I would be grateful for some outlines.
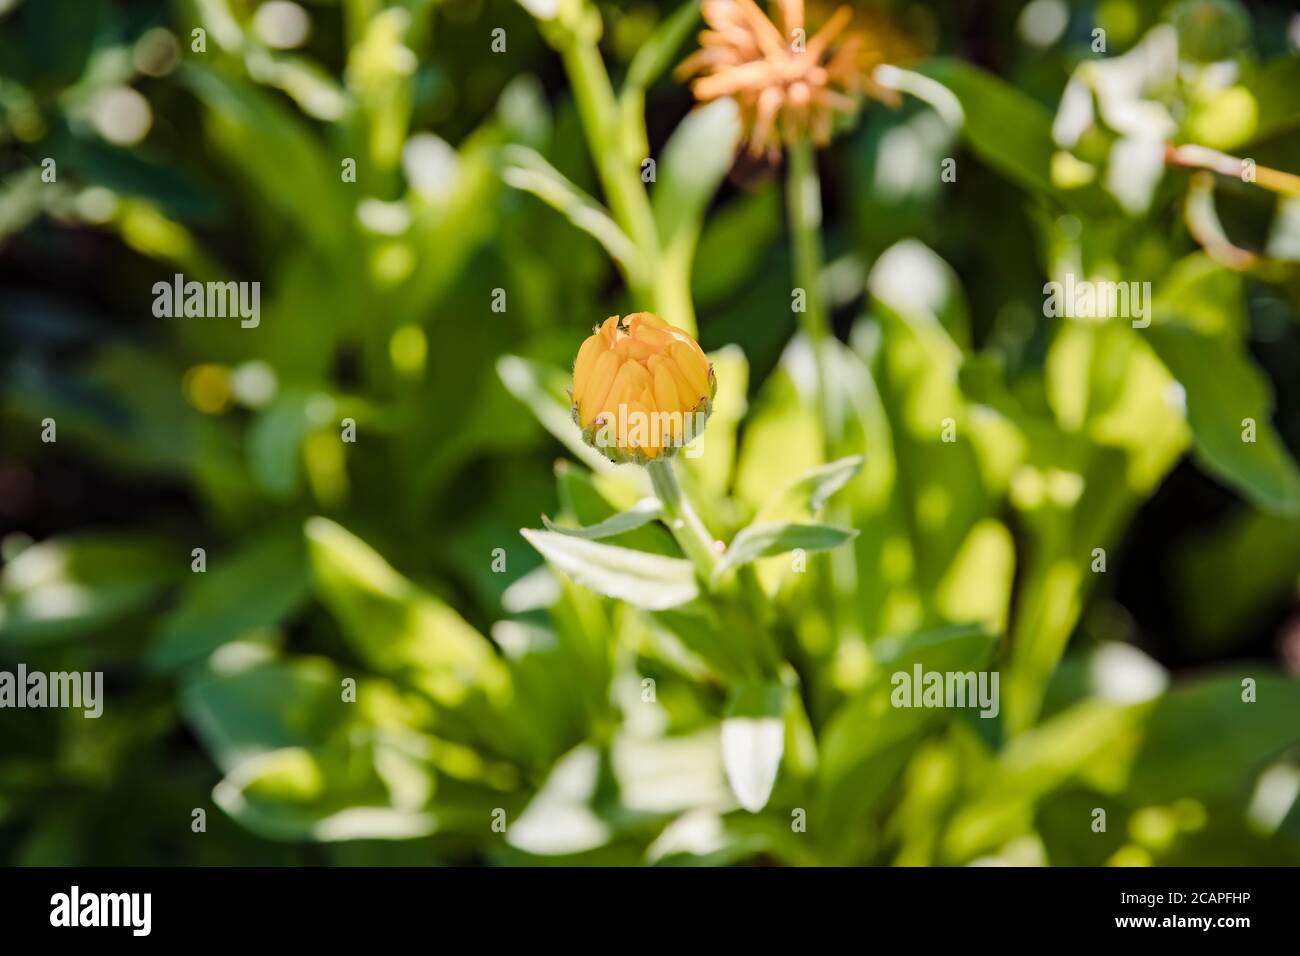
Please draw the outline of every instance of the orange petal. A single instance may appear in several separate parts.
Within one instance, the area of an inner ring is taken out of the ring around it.
[[[670,355],[678,369],[682,374],[697,400],[708,395],[708,363],[697,351],[693,351],[689,346],[676,341],[670,348]]]
[[[787,33],[793,35],[794,31],[804,26],[804,7],[803,0],[778,0],[778,5],[781,11],[781,17],[783,25]]]
[[[596,360],[605,349],[604,344],[599,334],[593,334],[584,341],[580,348],[574,364],[573,373],[573,394],[575,398],[579,397],[584,393]]]
[[[589,426],[602,408],[614,382],[620,364],[617,354],[610,349],[600,353],[592,369],[584,391],[580,394],[574,393],[579,403],[579,420],[582,427]]]
[[[853,12],[848,6],[840,6],[808,42],[806,49],[806,53],[815,60],[819,58],[828,45],[852,20]]]
[[[625,319],[624,324],[634,331],[641,326],[648,326],[652,328],[662,328],[668,325],[662,318],[651,312],[636,312],[628,315]]]
[[[769,18],[762,11],[753,0],[735,0],[735,8],[743,17],[746,24],[765,54],[782,54],[789,52],[789,44]]]
[[[635,362],[627,362],[621,365],[603,405],[603,410],[616,413],[620,405],[628,403],[641,394],[651,382],[649,374],[643,366]]]
[[[618,343],[616,351],[627,360],[639,362],[644,362],[654,355],[660,351],[652,344],[630,336],[624,336]]]
[[[619,316],[615,315],[607,318],[601,326],[599,330],[599,334],[606,342],[608,347],[613,347],[617,339]]]
[[[653,368],[655,404],[659,410],[667,412],[681,411],[681,402],[679,392],[675,381],[665,362],[659,360]]]

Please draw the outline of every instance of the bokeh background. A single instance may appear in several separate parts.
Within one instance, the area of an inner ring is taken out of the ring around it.
[[[566,432],[563,379],[580,339],[604,316],[641,309],[598,241],[502,175],[520,155],[537,156],[594,197],[602,188],[546,7],[495,0],[139,0],[0,0],[0,667],[105,672],[106,712],[0,711],[0,859],[10,864],[603,863],[1300,863],[1300,267],[1300,198],[1151,160],[1166,141],[1199,144],[1279,170],[1300,173],[1300,22],[1291,3],[1023,2],[882,3],[861,9],[886,55],[925,80],[895,108],[873,103],[821,153],[827,298],[843,353],[842,390],[867,466],[836,514],[861,533],[846,593],[827,563],[798,581],[764,570],[779,641],[800,689],[777,713],[787,752],[766,810],[739,810],[723,769],[718,734],[742,683],[695,624],[599,597],[554,573],[517,533],[545,514],[586,524],[627,504],[619,478],[591,471]],[[689,287],[703,347],[716,354],[722,395],[705,462],[689,473],[712,531],[727,539],[783,483],[821,461],[795,320],[782,167],[739,155],[729,140],[715,193],[706,194]],[[879,703],[888,660],[964,661],[970,625],[991,639],[962,669],[990,656],[1024,700],[992,722],[949,712],[902,726]],[[1124,327],[1044,319],[1043,286],[1069,262],[1090,275],[1155,284],[1157,348]],[[668,68],[695,47],[695,27],[676,3],[601,3],[598,51],[617,87],[665,24],[675,31]],[[261,282],[261,323],[154,317],[152,286],[179,272],[188,278]],[[644,90],[644,126],[666,208],[678,201],[663,150],[694,106],[689,88],[661,67]],[[630,546],[672,552],[663,529],[645,528]],[[936,444],[946,415],[960,427],[958,451]],[[1259,418],[1258,442],[1238,439],[1246,416]],[[342,679],[359,681],[357,703],[340,702]],[[929,658],[921,635],[958,656]]]

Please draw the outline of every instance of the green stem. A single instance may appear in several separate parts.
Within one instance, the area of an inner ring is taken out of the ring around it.
[[[626,142],[626,125],[621,115],[611,82],[595,41],[579,36],[568,37],[560,50],[595,167],[612,214],[621,227],[641,250],[650,268],[651,277],[631,290],[635,299],[651,303],[657,302],[653,274],[657,271],[659,254],[657,233],[648,196],[640,179],[638,161],[629,155]]]
[[[660,459],[650,462],[647,467],[655,493],[663,505],[666,523],[686,555],[691,559],[706,582],[711,582],[713,572],[719,560],[712,535],[708,531],[680,487],[670,459]]]
[[[795,284],[805,291],[805,309],[799,316],[801,326],[813,352],[815,376],[813,400],[822,432],[821,450],[824,461],[829,462],[840,456],[844,443],[844,429],[831,398],[831,380],[828,365],[828,353],[832,345],[833,334],[821,287],[824,259],[821,237],[822,216],[820,183],[813,143],[805,139],[789,145],[786,190]],[[813,592],[832,633],[840,633],[841,604],[847,604],[857,587],[856,572],[848,573],[828,555],[816,555],[815,559],[820,569],[813,582]],[[848,522],[851,518],[842,507],[832,504],[826,517],[836,522]]]
[[[750,678],[770,679],[778,673],[781,658],[766,622],[766,599],[751,566],[740,568],[734,582],[713,595],[727,641],[733,643],[739,665],[748,669]],[[658,459],[647,466],[655,493],[663,505],[666,523],[685,554],[694,563],[701,578],[710,587],[719,558],[714,539],[698,516],[679,484],[671,460]]]
[[[820,184],[813,145],[808,139],[792,143],[787,150],[787,207],[792,246],[795,284],[804,291],[804,311],[798,314],[801,326],[812,347],[817,375],[815,402],[824,428],[824,453],[828,462],[833,456],[833,450],[839,439],[839,429],[832,416],[828,393],[828,378],[825,357],[825,346],[832,333],[829,316],[822,297],[821,276],[824,269],[824,258],[820,234],[822,219]]]
[[[561,53],[593,161],[612,217],[641,252],[647,267],[644,276],[628,276],[629,291],[636,310],[650,309],[694,337],[697,327],[689,285],[692,248],[671,254],[661,247],[653,210],[641,176],[641,163],[648,155],[644,118],[644,96],[635,88],[627,89],[622,103],[616,95],[598,48],[599,15],[594,8],[583,5],[565,31],[552,36],[551,41]]]
[[[823,268],[823,256],[820,233],[822,220],[820,188],[813,144],[805,139],[789,145],[787,153],[787,207],[792,238],[795,280],[805,293],[805,310],[799,314],[802,327],[812,343],[817,346],[830,335],[830,323],[821,294],[820,279]]]

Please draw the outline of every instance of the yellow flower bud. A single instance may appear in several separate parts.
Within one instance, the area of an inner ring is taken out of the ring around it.
[[[716,386],[713,370],[701,348],[689,334],[668,324],[652,313],[641,312],[622,317],[610,316],[581,345],[573,367],[572,410],[575,423],[582,429],[584,440],[614,462],[645,462],[670,456],[701,433],[711,409]]]

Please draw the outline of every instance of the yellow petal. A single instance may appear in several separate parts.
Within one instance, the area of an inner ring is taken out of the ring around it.
[[[612,351],[605,351],[600,353],[592,369],[584,391],[575,397],[579,403],[579,420],[582,427],[589,426],[603,406],[619,369],[618,356]]]
[[[606,349],[599,334],[593,334],[586,339],[580,348],[574,364],[573,375],[573,395],[575,400],[579,400],[585,391],[590,378],[590,374],[600,353]]]
[[[667,324],[663,319],[651,312],[637,312],[627,316],[624,323],[634,333],[639,327],[643,326],[655,329],[665,328]]]
[[[658,368],[662,367],[670,376],[675,386],[678,397],[676,407],[686,410],[692,409],[698,402],[701,396],[697,396],[684,375],[672,359],[663,357],[656,357],[650,361],[650,369],[657,375]]]
[[[644,362],[658,351],[655,347],[638,339],[630,337],[624,337],[618,342],[617,351],[626,359],[630,359],[639,362]]]
[[[627,362],[620,366],[608,394],[601,407],[602,411],[617,414],[620,405],[628,404],[643,391],[649,380],[648,374],[644,368],[635,362]]]
[[[670,412],[683,410],[678,387],[665,361],[659,360],[652,367],[654,379],[654,393],[655,403],[660,411]]]
[[[598,333],[605,342],[607,348],[612,348],[617,340],[618,336],[618,330],[619,316],[615,315],[607,318],[601,326]]]
[[[707,358],[702,349],[692,336],[682,330],[669,326],[666,331],[676,341],[685,345],[701,359],[707,362]]]
[[[629,403],[628,418],[628,433],[626,437],[629,447],[639,449],[649,457],[656,457],[661,439],[656,434],[657,420],[654,415],[653,398],[648,387],[640,397]]]
[[[683,375],[697,400],[708,395],[708,362],[697,349],[692,350],[690,346],[681,342],[674,342],[670,349],[670,356]]]
[[[674,340],[670,328],[653,328],[643,325],[637,328],[635,335],[637,341],[659,352],[665,351]]]

